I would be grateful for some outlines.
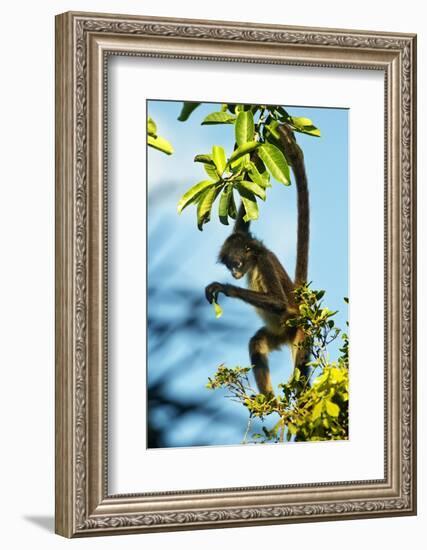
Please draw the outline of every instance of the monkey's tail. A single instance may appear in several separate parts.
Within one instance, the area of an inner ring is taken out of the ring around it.
[[[298,213],[297,230],[297,247],[295,277],[295,284],[298,286],[307,282],[308,272],[309,232],[310,213],[309,210],[309,195],[307,178],[303,153],[296,141],[293,131],[287,125],[280,125],[278,128],[280,136],[280,140],[286,157],[294,173],[297,191],[297,209]]]
[[[243,202],[241,202],[240,205],[235,223],[233,231],[234,233],[239,232],[248,233],[250,228],[250,221],[246,221],[243,219],[246,214],[246,211],[244,207]]]

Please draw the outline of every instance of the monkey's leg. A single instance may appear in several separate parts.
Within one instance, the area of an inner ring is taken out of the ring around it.
[[[253,371],[259,392],[265,395],[274,395],[268,363],[268,355],[277,345],[273,335],[268,332],[264,327],[257,331],[251,339],[249,343],[249,350],[251,363],[253,366]]]

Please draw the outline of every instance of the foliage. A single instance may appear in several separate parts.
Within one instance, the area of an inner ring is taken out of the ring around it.
[[[253,442],[265,443],[283,441],[316,441],[348,439],[348,387],[349,383],[348,370],[348,335],[336,327],[332,318],[336,313],[323,306],[324,291],[312,291],[309,285],[303,285],[295,290],[296,298],[299,304],[299,314],[288,322],[289,326],[298,327],[303,330],[305,337],[301,345],[309,352],[312,358],[309,364],[312,369],[308,380],[302,378],[299,369],[295,369],[289,381],[279,386],[280,395],[267,397],[254,391],[249,382],[248,374],[251,369],[239,367],[231,368],[221,365],[207,384],[208,389],[227,389],[227,397],[245,406],[249,414],[248,424],[243,442],[247,442],[253,419],[258,418],[264,422],[270,416],[274,421],[272,428],[262,427],[262,433],[253,433],[252,438]],[[339,359],[335,362],[331,362],[328,353],[328,345],[338,337],[342,339]]]
[[[197,224],[200,231],[210,221],[212,208],[215,201],[219,196],[218,216],[221,223],[228,225],[230,219],[236,219],[237,213],[234,192],[239,195],[245,209],[245,221],[259,219],[257,199],[265,200],[271,177],[285,185],[290,185],[289,163],[281,145],[277,129],[279,125],[286,125],[293,131],[320,137],[320,132],[313,124],[311,120],[303,117],[293,117],[281,106],[230,104],[222,104],[221,110],[211,113],[204,118],[201,125],[227,124],[234,125],[235,143],[234,150],[228,155],[221,146],[214,145],[211,152],[196,155],[194,161],[202,164],[208,178],[199,182],[186,191],[177,204],[178,214],[193,203],[197,208]],[[185,121],[201,103],[185,102],[177,120]]]
[[[157,128],[156,124],[152,118],[148,116],[147,127],[147,142],[149,146],[154,148],[169,155],[171,155],[174,151],[173,147],[170,142],[165,139],[157,134]]]
[[[222,315],[223,311],[219,304],[214,300],[212,301],[212,305],[213,305],[216,318],[220,318]]]

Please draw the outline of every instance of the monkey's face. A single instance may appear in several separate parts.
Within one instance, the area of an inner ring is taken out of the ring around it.
[[[232,234],[225,242],[220,252],[219,261],[227,267],[235,279],[240,279],[247,273],[253,262],[252,251],[249,240],[246,236],[242,236],[238,234]]]
[[[236,258],[235,259],[231,259],[226,262],[226,265],[232,275],[235,279],[239,279],[244,276],[247,270],[247,268],[245,265],[244,261],[241,260],[243,259]]]

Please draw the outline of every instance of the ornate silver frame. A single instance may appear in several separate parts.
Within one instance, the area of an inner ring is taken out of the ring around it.
[[[66,537],[310,521],[406,515],[416,514],[416,220],[415,155],[416,61],[416,36],[408,34],[289,27],[227,22],[186,20],[67,12],[56,17],[56,387],[56,532]],[[106,472],[106,373],[104,264],[106,260],[104,211],[105,175],[105,60],[107,55],[132,55],[260,63],[280,63],[324,67],[364,68],[385,71],[386,274],[386,422],[385,477],[381,480],[288,486],[123,495],[108,495]]]

